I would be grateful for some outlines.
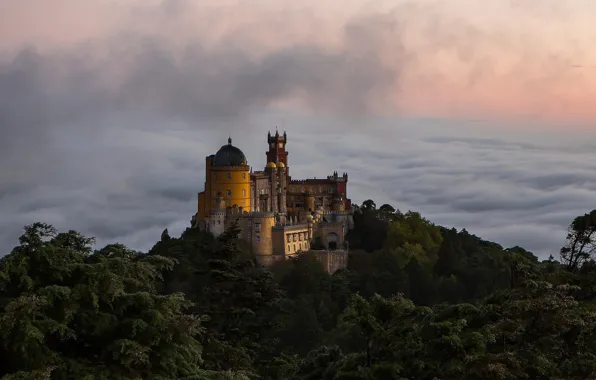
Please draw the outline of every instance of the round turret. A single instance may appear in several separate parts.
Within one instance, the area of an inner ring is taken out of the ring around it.
[[[277,167],[278,168],[285,168],[285,164],[282,162],[278,162]]]
[[[266,166],[266,168],[276,168],[276,164],[273,162],[269,162]]]

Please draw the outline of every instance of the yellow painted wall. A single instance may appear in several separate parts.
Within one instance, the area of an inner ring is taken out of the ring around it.
[[[207,180],[209,183],[210,194],[205,196],[209,199],[210,208],[215,206],[215,200],[218,193],[220,193],[226,205],[231,206],[237,205],[245,210],[250,210],[251,206],[250,187],[250,177],[249,166],[243,167],[211,167],[209,171],[210,176]]]
[[[310,248],[310,242],[308,239],[308,228],[296,228],[294,227],[287,230],[283,229],[276,229],[273,234],[273,251],[283,253],[286,255],[293,255],[301,251],[308,251]],[[303,240],[298,239],[301,233],[303,237]],[[294,234],[298,235],[296,240],[294,240]]]

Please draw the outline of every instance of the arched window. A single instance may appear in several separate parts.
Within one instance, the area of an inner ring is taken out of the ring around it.
[[[227,175],[227,179],[230,180],[231,178],[231,172],[228,172]]]
[[[246,191],[244,188],[242,191],[242,196],[245,197],[246,195]]]

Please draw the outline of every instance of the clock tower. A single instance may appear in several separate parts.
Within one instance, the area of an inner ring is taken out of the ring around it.
[[[268,141],[269,149],[266,153],[267,158],[267,162],[273,162],[277,164],[282,163],[286,166],[286,173],[288,173],[288,164],[287,160],[288,152],[286,151],[287,135],[285,131],[281,136],[277,130],[276,131],[275,136],[271,135],[271,132],[268,133]]]

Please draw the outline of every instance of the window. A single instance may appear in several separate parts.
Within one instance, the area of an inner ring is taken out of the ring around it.
[[[287,251],[290,252],[291,249],[289,248],[291,248],[289,244],[287,247]]]
[[[257,235],[256,238],[256,243],[260,243],[260,235]]]
[[[271,143],[270,146],[270,148],[275,148],[275,143]]]
[[[287,242],[291,242],[291,238],[292,238],[290,234],[285,235],[287,236]]]
[[[283,143],[280,142],[278,146],[280,147],[278,148],[283,148]]]
[[[246,173],[242,173],[242,179],[245,180],[246,178]]]
[[[296,251],[296,244],[293,245],[293,250]]]
[[[252,225],[252,220],[248,220],[248,226],[251,227]]]
[[[227,194],[228,197],[231,197],[232,195],[232,193],[230,189],[228,189],[226,194]]]
[[[248,234],[248,238],[250,239],[252,235],[252,234],[249,230]]]
[[[242,196],[245,197],[246,195],[246,191],[244,188],[242,191]]]
[[[255,232],[260,232],[260,223],[255,223]]]
[[[231,172],[228,172],[227,175],[227,179],[230,180],[231,178]]]
[[[231,201],[229,200],[227,200],[227,206],[231,206]]]

